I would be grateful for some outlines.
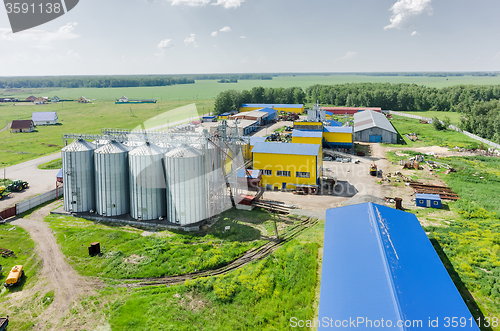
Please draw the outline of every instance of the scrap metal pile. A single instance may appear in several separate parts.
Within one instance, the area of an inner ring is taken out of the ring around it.
[[[453,200],[458,200],[459,196],[455,193],[448,187],[444,186],[428,185],[422,183],[416,182],[412,182],[408,185],[413,189],[415,193],[432,194],[437,194],[442,198],[440,199]]]

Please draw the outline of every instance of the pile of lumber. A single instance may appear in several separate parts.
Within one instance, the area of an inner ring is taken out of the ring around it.
[[[410,182],[410,186],[414,191],[415,193],[432,194],[436,194],[440,195],[441,199],[452,200],[458,200],[459,196],[455,193],[448,187],[444,186],[428,185],[422,183],[416,182],[412,182],[411,184]]]

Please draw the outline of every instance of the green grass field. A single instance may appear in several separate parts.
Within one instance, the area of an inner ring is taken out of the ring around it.
[[[432,118],[436,117],[441,120],[445,120],[445,117],[449,117],[451,121],[451,124],[458,125],[462,116],[462,114],[455,112],[451,112],[431,111],[404,111],[404,113],[406,113],[424,117],[428,118]]]
[[[0,96],[6,96],[27,97],[31,95],[52,97],[56,95],[61,98],[74,99],[84,96],[90,99],[96,99],[100,101],[113,101],[124,95],[130,98],[154,98],[165,101],[200,100],[207,100],[214,99],[221,92],[229,89],[248,90],[256,86],[269,87],[300,87],[304,88],[316,84],[323,84],[327,85],[336,84],[368,82],[377,83],[383,82],[392,83],[413,83],[437,88],[461,84],[484,85],[493,85],[500,84],[500,76],[490,77],[469,76],[433,77],[386,76],[345,75],[319,75],[315,76],[283,76],[273,77],[273,80],[240,80],[236,83],[217,84],[217,80],[197,80],[195,84],[187,84],[159,87],[109,88],[47,89],[25,89],[18,93],[0,91]]]
[[[109,102],[97,102],[90,104],[81,104],[74,102],[66,102],[58,104],[44,105],[26,105],[18,106],[6,105],[0,106],[0,123],[4,125],[14,119],[30,119],[33,111],[57,111],[59,124],[52,126],[38,126],[34,132],[28,133],[11,133],[8,129],[0,133],[0,168],[15,164],[60,151],[63,146],[62,134],[66,133],[99,134],[102,128],[143,129],[158,127],[162,125],[166,126],[171,123],[192,118],[207,113],[213,109],[213,100],[203,100],[194,104],[188,101],[177,102],[171,101],[165,101],[157,104],[119,105]]]

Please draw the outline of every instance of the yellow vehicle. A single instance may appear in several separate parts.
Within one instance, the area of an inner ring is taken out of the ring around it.
[[[24,275],[23,265],[17,265],[12,268],[5,282],[4,286],[7,287],[13,286],[19,283]]]
[[[8,193],[6,191],[6,187],[4,186],[0,186],[0,198],[1,200],[4,195],[4,194]]]

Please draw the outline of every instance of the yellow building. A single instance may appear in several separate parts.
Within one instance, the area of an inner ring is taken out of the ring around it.
[[[317,186],[321,174],[321,170],[323,163],[322,150],[321,145],[315,144],[261,142],[254,145],[252,152],[253,169],[258,170],[262,170],[262,178],[261,185],[265,187],[269,186],[280,189],[295,189],[297,185],[302,185]]]
[[[321,146],[323,141],[323,132],[321,131],[314,131],[298,130],[294,129],[292,133],[292,143],[311,144],[317,144]]]
[[[293,128],[298,130],[302,130],[315,131],[322,132],[323,130],[323,123],[319,122],[294,122]]]
[[[291,112],[301,114],[304,112],[304,105],[302,104],[241,104],[243,105],[239,108],[239,112],[246,112],[250,111],[259,110],[263,108],[270,108],[274,109],[278,112],[282,111],[287,112]]]
[[[349,153],[353,151],[353,127],[341,127],[325,126],[323,131],[323,136],[325,145],[333,149]]]

